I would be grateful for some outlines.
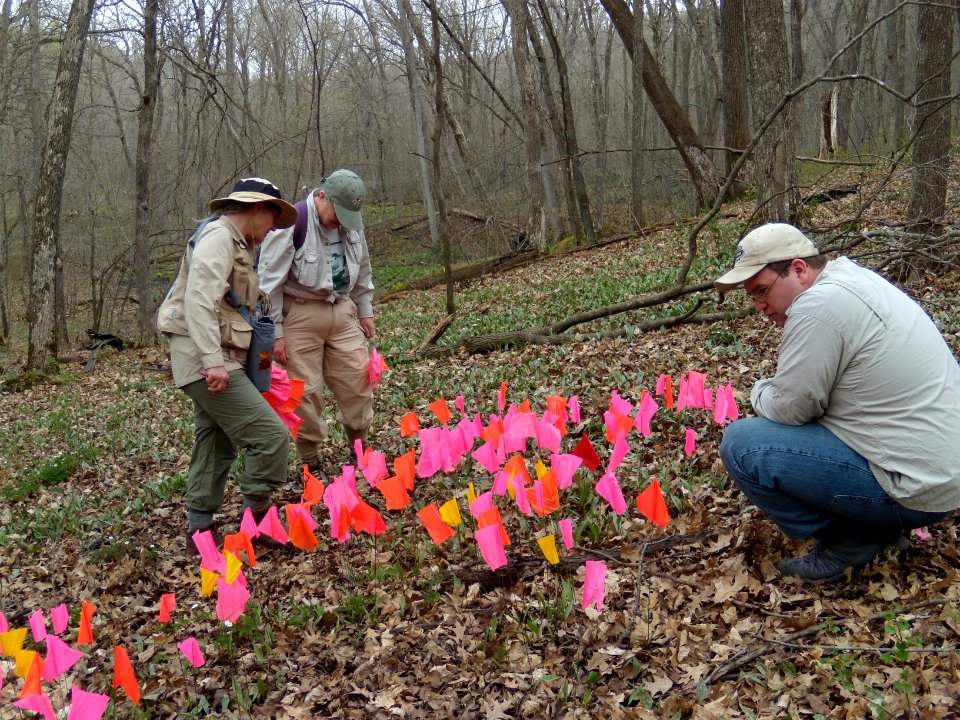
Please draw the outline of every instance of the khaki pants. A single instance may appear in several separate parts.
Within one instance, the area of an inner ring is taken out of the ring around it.
[[[373,419],[373,397],[368,378],[369,351],[366,340],[358,321],[356,304],[347,297],[334,304],[324,301],[303,301],[285,295],[283,328],[288,352],[287,370],[290,377],[305,379],[304,399],[296,412],[303,420],[296,439],[297,450],[302,459],[311,460],[317,456],[317,445],[328,436],[328,427],[321,417],[324,383],[331,390],[338,405],[340,420],[348,434],[356,436],[366,432]]]
[[[221,508],[228,474],[239,448],[247,448],[243,473],[240,479],[241,492],[249,505],[258,507],[270,502],[272,491],[286,481],[288,464],[289,432],[278,416],[241,370],[229,371],[229,381],[225,390],[216,394],[210,393],[204,380],[193,382],[181,388],[194,402],[196,433],[185,492],[185,504],[189,509],[216,513]]]

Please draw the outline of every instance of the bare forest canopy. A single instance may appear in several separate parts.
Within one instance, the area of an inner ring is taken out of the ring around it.
[[[48,3],[43,0],[6,0],[0,9],[0,300],[4,338],[21,327],[29,331],[29,365],[42,367],[84,329],[115,332],[142,344],[154,341],[152,318],[187,238],[210,201],[243,175],[267,176],[294,200],[339,166],[354,168],[368,184],[366,216],[374,249],[390,246],[391,228],[419,218],[421,255],[440,267],[503,255],[520,243],[542,250],[636,232],[649,224],[691,217],[688,258],[675,258],[681,287],[697,252],[697,237],[727,197],[755,201],[745,226],[780,218],[835,237],[868,225],[872,206],[883,199],[882,183],[834,227],[810,227],[803,208],[810,189],[838,171],[856,192],[860,169],[876,176],[911,169],[910,212],[901,236],[912,243],[942,232],[952,109],[958,94],[954,4],[894,0],[714,0],[628,3],[623,0],[505,0],[501,3],[357,0],[353,2],[246,0]],[[467,232],[450,223],[453,209],[481,219]]]

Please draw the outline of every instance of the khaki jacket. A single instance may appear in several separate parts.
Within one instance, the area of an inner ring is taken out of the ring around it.
[[[176,278],[158,312],[157,329],[171,339],[171,357],[175,382],[178,387],[201,378],[199,371],[223,365],[229,370],[243,367],[252,332],[246,320],[224,297],[231,289],[249,309],[256,307],[259,291],[259,283],[255,268],[255,246],[248,243],[227,216],[221,216],[206,224],[188,243]]]

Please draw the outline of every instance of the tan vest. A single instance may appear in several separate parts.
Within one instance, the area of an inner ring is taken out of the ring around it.
[[[186,319],[185,306],[186,287],[196,244],[213,242],[230,243],[233,251],[233,265],[226,280],[228,289],[233,291],[248,308],[253,309],[256,305],[259,294],[259,282],[255,267],[255,247],[249,246],[234,225],[224,216],[208,223],[193,243],[188,244],[180,265],[178,274],[159,309],[157,325],[160,332],[169,335],[189,335]],[[219,326],[221,347],[245,350],[249,347],[251,336],[250,326],[242,316],[223,296],[216,301],[216,314]],[[196,272],[209,274],[209,268],[198,268]],[[223,282],[223,278],[210,277],[213,282]]]

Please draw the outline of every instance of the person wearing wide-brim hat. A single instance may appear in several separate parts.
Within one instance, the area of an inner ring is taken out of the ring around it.
[[[298,213],[272,182],[259,178],[244,178],[237,182],[228,195],[210,200],[209,209],[215,214],[202,222],[189,240],[177,276],[158,312],[158,328],[169,340],[174,384],[193,400],[195,413],[196,436],[184,495],[188,513],[187,550],[194,551],[193,533],[214,528],[214,514],[221,509],[228,473],[239,448],[248,449],[240,484],[244,508],[250,507],[256,518],[270,509],[273,490],[286,481],[289,432],[245,374],[246,353],[253,335],[249,323],[225,297],[231,290],[251,312],[260,298],[255,262],[257,248],[269,231],[294,225]]]
[[[305,379],[304,398],[297,411],[302,421],[295,441],[300,461],[319,474],[319,448],[329,429],[321,416],[325,384],[335,397],[345,435],[351,450],[358,439],[365,442],[373,417],[373,392],[368,376],[369,355],[368,341],[375,336],[372,271],[361,212],[366,193],[362,179],[352,170],[339,169],[329,174],[300,204],[301,214],[296,227],[269,234],[262,247],[259,269],[262,292],[268,293],[277,336],[275,356],[293,376]]]
[[[784,223],[770,223],[752,230],[738,244],[733,268],[714,282],[722,293],[742,286],[757,310],[783,330],[775,375],[756,382],[749,397],[757,416],[739,420],[726,427],[720,449],[721,460],[746,497],[794,540],[816,539],[811,551],[802,556],[782,559],[777,566],[783,575],[810,581],[840,582],[881,555],[887,547],[902,549],[910,543],[903,533],[937,522],[960,505],[960,366],[934,323],[919,305],[880,275],[842,256],[829,262],[797,227]]]

